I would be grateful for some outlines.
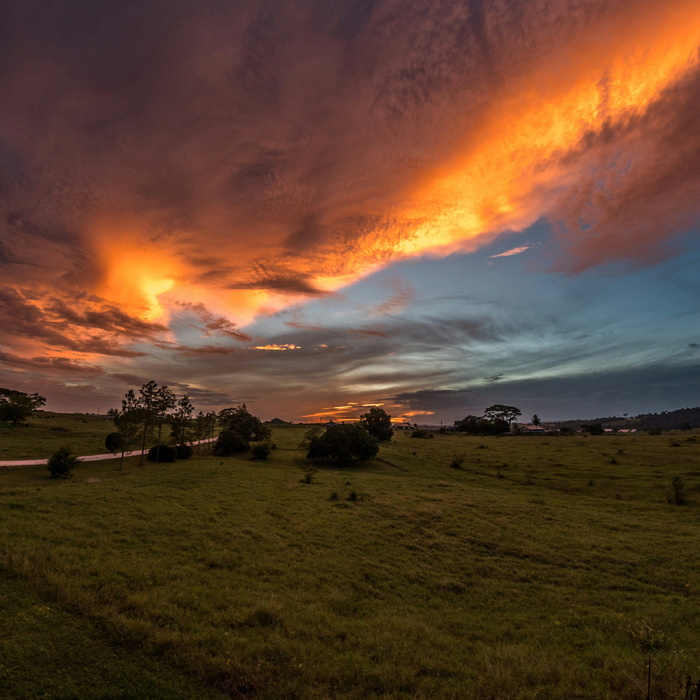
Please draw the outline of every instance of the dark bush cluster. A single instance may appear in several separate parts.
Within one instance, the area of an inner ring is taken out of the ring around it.
[[[105,441],[105,446],[108,451],[115,453],[121,451],[123,442],[123,438],[121,434],[117,432],[111,432],[106,436]]]
[[[249,443],[240,433],[235,430],[230,429],[226,429],[221,432],[216,441],[213,448],[213,453],[222,456],[228,456],[244,452],[249,449]]]
[[[425,429],[415,428],[411,433],[410,437],[414,438],[429,439],[433,439],[434,435],[430,430]]]
[[[176,453],[177,459],[184,460],[188,459],[193,455],[193,450],[191,446],[186,444],[181,444],[176,446]]]
[[[491,419],[470,415],[460,421],[456,421],[454,426],[457,431],[472,435],[496,435],[509,432],[510,428],[510,424],[505,420],[501,418],[495,418]]]
[[[379,449],[377,440],[359,425],[341,424],[329,426],[323,434],[312,437],[306,459],[349,461],[370,459],[376,455]]]
[[[156,445],[150,448],[147,458],[150,461],[161,463],[171,463],[176,461],[177,457],[177,449],[175,446],[164,444]]]
[[[259,460],[266,460],[269,458],[272,448],[272,444],[268,441],[262,441],[260,442],[252,443],[250,446],[251,455],[252,459]]]

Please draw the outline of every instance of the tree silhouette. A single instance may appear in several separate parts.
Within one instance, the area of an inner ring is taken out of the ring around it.
[[[393,430],[391,426],[391,416],[383,409],[379,407],[371,407],[368,412],[360,416],[360,420],[359,424],[369,433],[375,437],[380,442],[392,440]]]

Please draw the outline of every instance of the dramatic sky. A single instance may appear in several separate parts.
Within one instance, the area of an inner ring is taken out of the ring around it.
[[[103,411],[151,378],[187,395],[204,411],[243,403],[263,418],[355,417],[371,404],[418,423],[447,423],[496,403],[512,404],[545,420],[665,410],[700,404],[700,3],[696,0],[330,0],[0,0],[0,386],[44,394],[51,410]]]

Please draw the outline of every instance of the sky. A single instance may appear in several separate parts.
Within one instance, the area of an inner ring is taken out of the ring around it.
[[[45,395],[49,411],[104,412],[150,379],[167,385],[205,412],[243,403],[265,420],[353,419],[377,404],[398,420],[445,425],[500,402],[546,421],[663,411],[700,404],[700,119],[700,4],[695,0],[243,0],[0,1],[0,386]]]

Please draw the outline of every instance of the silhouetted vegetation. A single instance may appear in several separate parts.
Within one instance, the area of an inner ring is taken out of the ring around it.
[[[177,457],[177,447],[166,444],[157,444],[148,450],[148,460],[153,462],[166,463],[171,463],[176,461]]]
[[[434,433],[426,429],[419,428],[415,428],[411,433],[410,438],[429,439],[434,439]]]
[[[4,388],[0,388],[0,421],[5,422],[11,422],[14,427],[27,420],[36,410],[45,405],[46,399],[37,393],[29,394],[19,391]]]
[[[359,425],[345,424],[328,426],[325,432],[312,438],[310,442],[307,459],[318,460],[336,460],[345,462],[370,459],[376,455],[379,448],[377,439]]]
[[[251,457],[257,460],[267,460],[271,454],[272,446],[269,441],[261,441],[259,442],[251,443],[250,447]]]
[[[58,449],[49,459],[47,464],[47,468],[52,478],[66,478],[71,476],[73,470],[78,466],[79,462],[77,455],[73,454],[69,447],[65,446]]]
[[[592,435],[600,435],[604,434],[604,430],[603,426],[599,423],[589,423],[581,426],[582,430]]]
[[[364,428],[369,434],[373,436],[380,442],[390,441],[393,434],[393,430],[391,424],[391,416],[383,409],[379,407],[371,407],[368,412],[360,416],[360,426]]]
[[[459,421],[455,421],[454,425],[456,430],[470,435],[496,435],[509,432],[510,426],[506,420],[499,418],[488,419],[488,418],[470,415]]]
[[[215,443],[213,450],[214,454],[222,456],[228,456],[243,452],[249,449],[249,443],[241,434],[234,430],[230,429],[222,430]]]

